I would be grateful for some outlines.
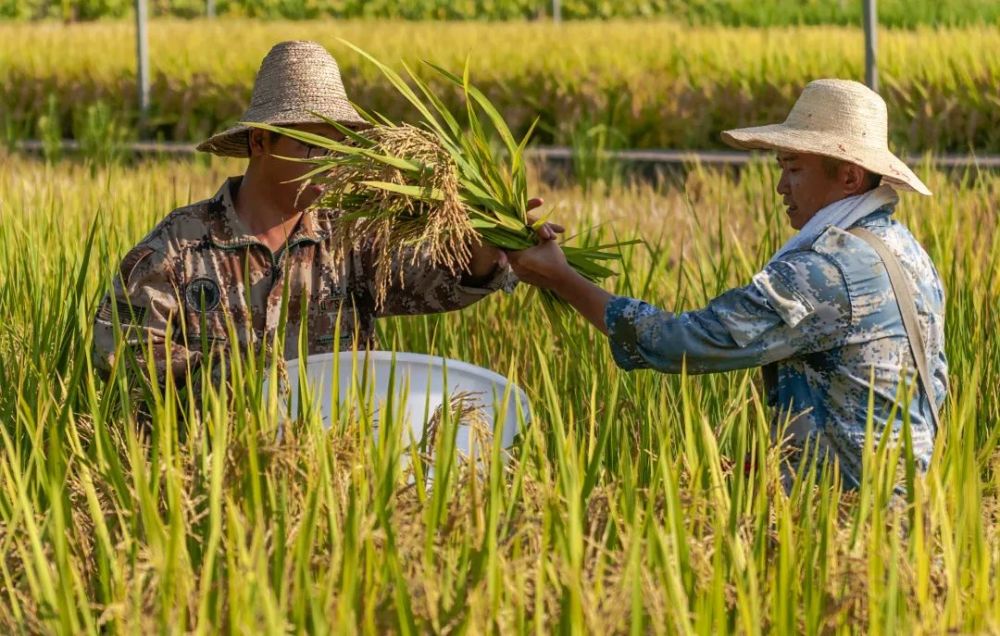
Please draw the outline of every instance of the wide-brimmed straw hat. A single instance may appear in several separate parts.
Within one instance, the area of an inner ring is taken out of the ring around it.
[[[721,139],[732,146],[744,149],[762,149],[823,155],[851,162],[883,177],[883,181],[899,188],[930,195],[929,189],[888,147],[888,121],[886,104],[879,95],[864,85],[855,81],[835,79],[821,79],[808,83],[784,123],[724,131]]]
[[[368,125],[348,100],[337,63],[325,48],[318,43],[307,41],[286,41],[275,45],[264,58],[256,77],[250,105],[239,121],[277,125],[286,125],[324,122],[316,113],[349,127],[362,127]],[[197,150],[224,156],[249,157],[249,126],[239,124],[209,138],[197,146]]]

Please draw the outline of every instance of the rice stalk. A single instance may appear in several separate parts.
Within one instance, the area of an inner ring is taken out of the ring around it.
[[[536,231],[546,219],[534,220],[528,216],[528,175],[524,152],[535,126],[518,142],[499,112],[486,96],[470,82],[468,63],[461,77],[429,62],[424,63],[443,79],[461,89],[465,104],[464,118],[453,113],[417,74],[404,65],[410,82],[366,52],[345,42],[379,69],[402,97],[422,115],[418,126],[364,114],[372,127],[361,131],[351,130],[330,119],[325,120],[346,136],[343,142],[299,130],[249,122],[250,126],[278,133],[329,150],[328,156],[312,159],[290,159],[315,166],[301,180],[321,183],[325,189],[314,205],[335,211],[335,260],[343,263],[351,249],[362,241],[370,241],[379,255],[375,268],[376,306],[383,306],[397,263],[425,258],[455,274],[467,270],[476,240],[504,250],[523,250],[538,243]],[[565,248],[568,265],[594,283],[614,275],[605,262],[621,260],[620,248],[625,242],[584,248]],[[550,312],[560,306],[555,294],[542,295]],[[503,150],[497,151],[493,139],[498,139]]]

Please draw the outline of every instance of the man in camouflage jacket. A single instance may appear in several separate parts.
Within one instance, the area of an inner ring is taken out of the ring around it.
[[[464,308],[498,289],[510,290],[516,282],[501,251],[482,245],[474,245],[468,271],[451,273],[418,256],[395,263],[398,273],[384,303],[376,307],[373,272],[376,255],[361,237],[345,262],[334,262],[329,236],[332,212],[309,207],[320,191],[291,182],[312,168],[311,164],[291,162],[280,157],[307,158],[321,150],[284,136],[238,125],[203,142],[198,149],[225,156],[249,157],[245,175],[227,180],[213,197],[173,211],[124,257],[111,290],[100,305],[95,322],[94,355],[98,369],[108,373],[119,358],[119,333],[143,370],[147,363],[147,347],[151,347],[158,382],[162,383],[169,373],[181,385],[186,374],[200,370],[206,355],[229,352],[235,344],[249,352],[272,343],[279,326],[283,295],[287,292],[287,319],[284,344],[285,358],[297,358],[300,327],[308,328],[308,354],[374,346],[374,320],[380,316],[444,312]],[[264,59],[256,80],[251,105],[241,121],[270,123],[304,130],[332,138],[343,138],[337,129],[316,116],[316,112],[347,126],[367,125],[347,100],[336,63],[322,46],[309,42],[286,42],[276,45]],[[236,343],[230,339],[229,322],[235,327]]]

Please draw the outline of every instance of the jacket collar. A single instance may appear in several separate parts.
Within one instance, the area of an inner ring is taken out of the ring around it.
[[[234,203],[235,196],[243,177],[229,177],[208,202],[207,226],[211,243],[219,248],[228,249],[253,245],[263,245],[237,215]],[[317,225],[315,211],[309,208],[300,218],[288,239],[288,244],[308,242],[318,243],[328,238],[328,233]]]

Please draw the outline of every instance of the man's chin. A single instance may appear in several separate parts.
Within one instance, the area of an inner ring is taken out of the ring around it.
[[[786,211],[786,215],[788,216],[790,226],[796,230],[801,230],[805,225],[809,218],[801,214],[799,208],[794,208]]]

